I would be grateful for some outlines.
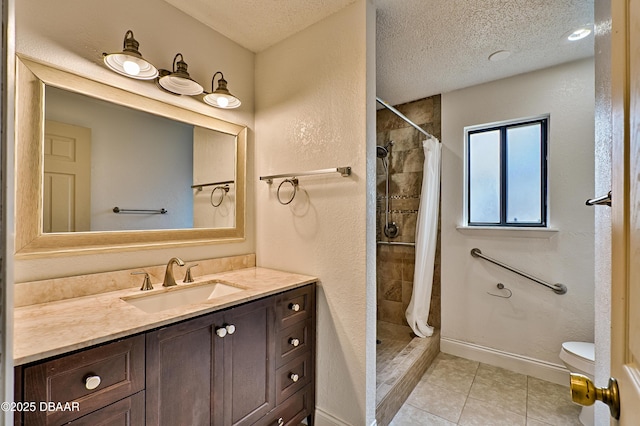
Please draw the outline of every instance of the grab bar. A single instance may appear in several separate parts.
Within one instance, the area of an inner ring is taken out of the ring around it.
[[[510,271],[544,286],[550,289],[556,293],[561,295],[567,293],[567,288],[565,285],[558,283],[554,284],[550,284],[533,276],[509,266],[501,262],[482,254],[481,250],[477,248],[473,248],[470,253],[474,257],[479,257]]]
[[[400,246],[406,246],[415,247],[415,242],[404,242],[386,241],[377,241],[377,245],[381,245]]]

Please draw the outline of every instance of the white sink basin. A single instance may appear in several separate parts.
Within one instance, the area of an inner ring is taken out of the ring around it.
[[[182,287],[180,286],[170,288],[159,293],[122,298],[122,300],[148,313],[155,313],[185,305],[200,303],[217,298],[243,291],[245,289],[218,282],[210,282],[210,283],[190,285]]]

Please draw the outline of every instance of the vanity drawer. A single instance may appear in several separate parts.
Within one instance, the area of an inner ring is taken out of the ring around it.
[[[307,320],[280,331],[276,340],[276,367],[280,367],[298,356],[310,350],[311,346],[310,342],[313,338],[312,328],[312,324],[311,320]]]
[[[136,426],[145,424],[145,393],[142,391],[131,396],[96,411],[69,423],[70,426],[93,426],[97,425],[112,426]]]
[[[311,317],[315,308],[315,284],[311,284],[303,287],[286,292],[277,296],[276,301],[276,313],[277,325],[280,330],[291,326],[299,322],[304,321]]]
[[[304,419],[313,414],[312,412],[314,405],[314,389],[313,384],[308,384],[302,391],[298,392],[279,405],[265,417],[255,423],[255,425],[264,426],[299,426]]]
[[[76,403],[77,410],[24,412],[25,425],[46,425],[61,424],[80,417],[127,397],[144,389],[145,383],[145,335],[140,335],[93,348],[24,368],[24,379],[23,396],[25,402],[36,402],[39,407],[41,402],[71,404]]]
[[[276,370],[276,405],[280,404],[301,389],[312,380],[313,371],[312,370],[311,353],[306,353]]]

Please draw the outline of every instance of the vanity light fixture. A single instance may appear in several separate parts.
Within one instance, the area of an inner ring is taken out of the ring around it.
[[[174,57],[173,64],[173,71],[161,70],[159,71],[160,75],[158,82],[159,86],[171,93],[181,95],[188,95],[192,96],[201,94],[204,90],[202,86],[190,77],[187,71],[187,65],[184,61],[181,53],[179,53]]]
[[[135,39],[132,31],[128,30],[125,34],[122,52],[108,54],[103,52],[104,64],[114,72],[132,78],[144,80],[155,80],[156,85],[161,89],[171,94],[178,95],[198,96],[204,92],[203,87],[189,76],[188,67],[181,53],[176,54],[173,61],[173,67],[171,71],[163,69],[157,69],[149,62],[144,59],[138,50],[139,44]],[[229,92],[226,81],[221,71],[217,71],[212,78],[211,87],[212,93],[205,93],[202,99],[205,103],[216,108],[229,109],[239,108],[241,101]],[[213,91],[215,79],[219,73],[218,87]]]
[[[158,77],[158,70],[149,62],[144,59],[138,50],[139,44],[135,39],[132,31],[128,30],[125,34],[123,45],[123,51],[116,53],[103,53],[103,59],[106,66],[115,72],[128,77],[143,80],[150,80]]]
[[[222,72],[218,71],[213,75],[211,84],[212,92],[203,97],[204,102],[214,107],[226,109],[233,109],[240,106],[241,102],[238,98],[231,94],[227,88],[227,81],[225,80]],[[215,78],[220,73],[220,77],[218,81],[218,86],[215,90],[213,90]]]

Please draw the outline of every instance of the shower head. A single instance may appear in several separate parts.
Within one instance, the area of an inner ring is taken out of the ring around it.
[[[377,146],[377,157],[379,158],[383,158],[387,157],[388,153],[388,149],[385,147],[381,146]]]
[[[394,145],[394,141],[390,141],[384,146],[379,145],[375,148],[377,148],[377,157],[382,159],[387,157],[389,154],[389,147]]]

